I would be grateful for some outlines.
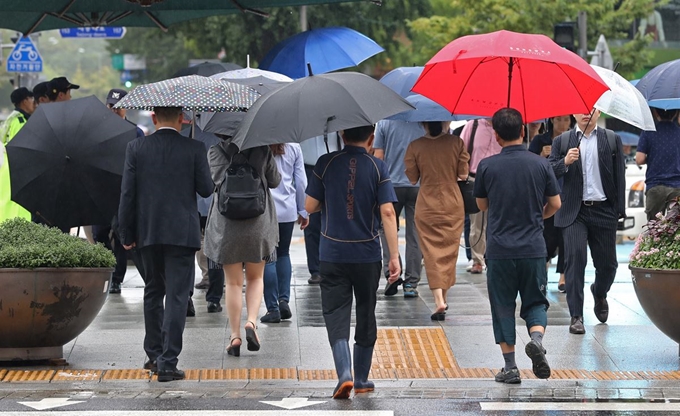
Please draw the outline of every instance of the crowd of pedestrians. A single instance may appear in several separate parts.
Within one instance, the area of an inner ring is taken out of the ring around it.
[[[243,343],[253,353],[261,348],[256,323],[275,324],[292,317],[290,302],[292,270],[289,251],[295,226],[304,231],[309,283],[320,285],[322,308],[339,382],[332,397],[341,398],[375,389],[368,377],[377,335],[375,308],[382,276],[387,280],[382,294],[393,297],[401,284],[404,298],[418,298],[423,265],[434,300],[430,320],[445,321],[451,291],[456,281],[459,248],[470,249],[468,273],[486,275],[495,341],[503,354],[504,366],[496,376],[497,382],[518,383],[522,380],[515,359],[515,312],[517,295],[521,298],[520,316],[525,322],[531,341],[524,347],[538,378],[550,378],[550,369],[542,343],[547,323],[547,267],[557,254],[558,289],[565,292],[571,317],[569,333],[584,334],[584,274],[589,246],[596,271],[591,289],[596,320],[606,323],[609,313],[607,296],[616,275],[616,232],[618,219],[625,217],[625,157],[619,135],[598,126],[599,111],[555,117],[526,127],[518,110],[501,109],[490,119],[471,120],[455,135],[444,121],[413,123],[391,120],[310,139],[302,143],[262,146],[242,151],[232,144],[230,136],[212,135],[208,141],[191,140],[181,134],[184,118],[181,108],[156,107],[153,116],[156,132],[146,137],[141,130],[127,148],[118,214],[110,224],[93,224],[92,237],[115,252],[117,262],[109,293],[120,293],[129,251],[145,283],[144,300],[146,368],[158,373],[159,382],[185,378],[178,366],[186,317],[196,315],[192,300],[195,262],[201,267],[202,279],[195,288],[206,290],[207,313],[221,312],[223,296],[230,329],[228,356],[239,357]],[[636,162],[649,164],[647,214],[651,220],[680,194],[680,151],[675,143],[680,136],[676,111],[654,110],[658,131],[641,135]],[[0,127],[2,146],[11,140],[40,104],[67,100],[78,86],[61,77],[28,89],[19,87],[10,96],[15,109]],[[217,193],[236,164],[247,166],[263,187],[262,212],[246,219],[226,216]],[[457,182],[472,180],[479,213],[466,215],[464,197]],[[9,198],[9,188],[4,186],[0,201],[3,217],[31,216]],[[111,89],[105,104],[125,120],[126,111],[112,107],[127,94],[125,90]],[[406,222],[405,259],[401,259],[397,236],[402,211]],[[349,341],[353,298],[356,302],[356,328],[352,353]],[[0,180],[9,184],[8,158],[4,154]],[[263,298],[268,312],[258,317]],[[242,318],[244,283],[246,317]]]

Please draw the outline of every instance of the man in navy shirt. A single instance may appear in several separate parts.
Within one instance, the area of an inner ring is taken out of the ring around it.
[[[495,341],[500,345],[506,365],[495,377],[495,381],[513,384],[521,383],[520,374],[515,361],[515,346],[516,340],[515,319],[516,299],[518,292],[522,301],[520,316],[525,320],[531,339],[524,350],[532,361],[534,374],[539,378],[549,378],[551,372],[541,343],[547,322],[547,310],[550,304],[546,298],[547,273],[545,265],[546,250],[543,238],[543,220],[554,215],[561,205],[557,180],[548,161],[528,151],[523,144],[523,124],[521,115],[516,109],[506,108],[496,112],[491,120],[496,138],[502,149],[501,153],[482,160],[478,166],[474,189],[474,194],[480,209],[488,212],[487,245],[486,251],[487,281]]]
[[[653,108],[652,110],[656,119],[656,131],[643,131],[640,136],[635,158],[638,165],[647,164],[646,179],[646,198],[645,209],[648,220],[654,219],[657,213],[664,213],[671,202],[680,196],[680,127],[675,121],[678,111]]]
[[[319,159],[309,180],[305,207],[308,213],[321,212],[321,236],[319,254],[320,264],[322,309],[339,381],[333,393],[333,399],[348,398],[352,388],[357,394],[374,390],[374,384],[367,380],[371,366],[373,350],[377,337],[377,328],[375,316],[376,296],[382,268],[379,232],[382,223],[390,253],[389,268],[391,282],[396,281],[400,274],[396,219],[393,203],[397,201],[386,163],[368,153],[373,141],[374,126],[365,126],[345,130],[342,135],[345,145],[344,149],[323,156]],[[349,343],[353,294],[356,299],[356,325],[354,351],[354,379],[352,379]]]

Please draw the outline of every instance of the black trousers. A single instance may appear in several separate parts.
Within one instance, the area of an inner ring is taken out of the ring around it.
[[[375,313],[377,295],[382,265],[379,261],[372,263],[338,263],[320,262],[320,273],[322,278],[320,283],[323,314],[330,344],[334,346],[336,341],[342,339],[349,340],[351,321],[351,314],[353,295],[356,299],[356,320],[355,343],[363,347],[373,347],[377,338],[377,327]]]
[[[616,237],[618,216],[614,209],[607,204],[601,204],[590,206],[582,205],[575,221],[570,226],[563,228],[562,233],[565,252],[565,278],[567,301],[571,316],[583,316],[584,290],[584,278],[587,261],[587,248],[590,247],[593,263],[596,270],[594,287],[596,296],[605,298],[614,281],[618,265],[616,254]]]
[[[193,248],[169,245],[153,245],[139,249],[146,275],[144,298],[145,336],[144,343],[144,348],[149,358],[157,360],[158,370],[171,370],[177,367],[178,357],[182,349],[182,338],[186,320],[187,304],[194,279],[194,257],[197,249]]]

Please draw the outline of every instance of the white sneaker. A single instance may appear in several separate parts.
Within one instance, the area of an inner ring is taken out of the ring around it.
[[[467,268],[466,266],[466,271],[469,272],[472,270],[474,263],[473,259],[472,261],[471,259],[468,263]]]

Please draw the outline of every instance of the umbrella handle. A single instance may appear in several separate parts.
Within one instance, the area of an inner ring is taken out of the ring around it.
[[[336,116],[332,116],[328,118],[327,119],[324,131],[324,141],[327,152],[328,153],[330,153],[328,142],[328,123],[336,118]]]

